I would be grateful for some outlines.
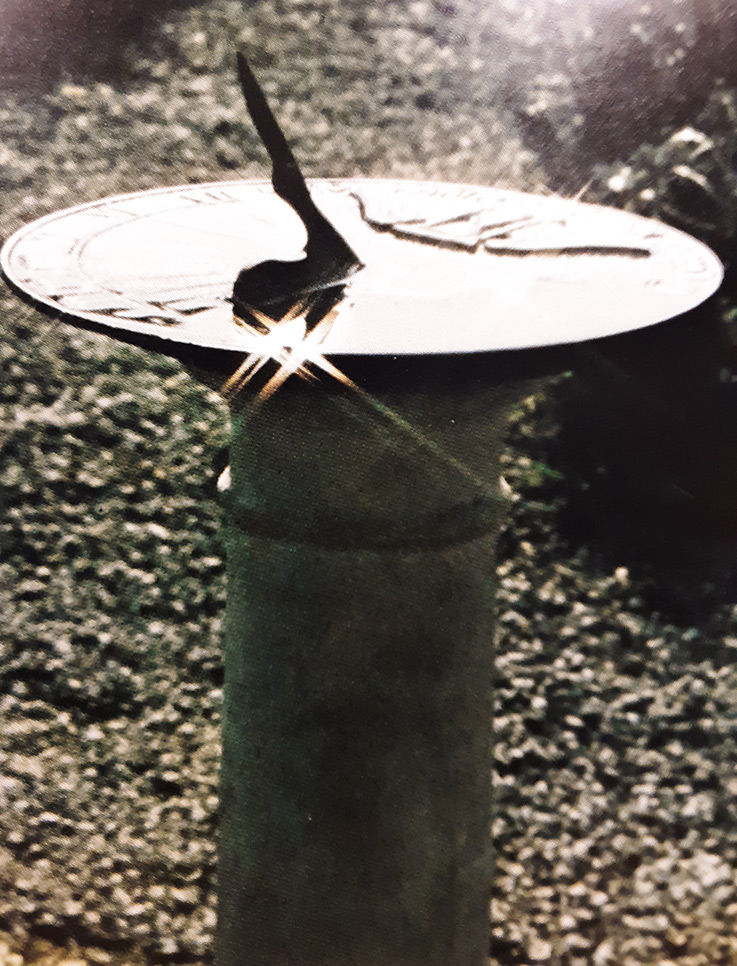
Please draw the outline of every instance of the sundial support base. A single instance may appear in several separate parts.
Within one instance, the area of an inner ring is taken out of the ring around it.
[[[219,919],[216,956],[217,966],[282,966],[286,963],[379,966],[480,966],[487,958],[491,878],[490,799],[494,545],[504,509],[498,494],[498,462],[511,390],[480,376],[483,366],[448,358],[383,364],[408,370],[387,380],[391,393],[370,382],[382,364],[363,365],[362,380],[381,401],[381,410],[349,390],[302,384],[293,379],[255,412],[247,401],[233,405],[228,528],[228,586],[219,849]],[[398,423],[383,406],[407,421]]]

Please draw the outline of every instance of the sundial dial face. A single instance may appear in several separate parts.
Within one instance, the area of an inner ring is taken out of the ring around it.
[[[679,231],[629,213],[568,200],[483,187],[407,181],[358,179],[309,181],[310,195],[365,265],[351,278],[336,318],[320,343],[323,354],[402,354],[472,352],[526,348],[586,340],[642,327],[688,310],[707,298],[721,282],[722,265],[708,248]],[[3,273],[19,291],[54,312],[122,332],[217,349],[258,352],[260,336],[233,321],[232,285],[240,270],[268,259],[299,260],[308,235],[301,220],[267,182],[233,181],[162,189],[110,198],[49,215],[19,230],[7,242],[0,256]]]

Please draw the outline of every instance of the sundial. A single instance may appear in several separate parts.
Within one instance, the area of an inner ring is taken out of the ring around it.
[[[692,308],[715,290],[722,276],[719,261],[705,246],[677,230],[628,213],[568,200],[475,186],[358,179],[310,181],[310,194],[366,265],[349,282],[343,305],[321,344],[326,354],[402,354],[495,351],[578,341],[645,326]],[[17,288],[54,312],[116,330],[217,349],[257,352],[260,334],[233,325],[232,285],[241,267],[270,258],[298,259],[307,235],[295,212],[275,195],[269,182],[234,181],[163,189],[105,199],[45,217],[13,234],[2,252],[2,270]]]
[[[166,188],[105,199],[46,216],[14,233],[1,252],[2,271],[19,292],[55,313],[131,337],[144,336],[205,348],[258,353],[263,347],[264,326],[233,323],[233,295],[273,300],[282,313],[305,294],[294,274],[318,277],[305,308],[308,330],[330,312],[330,321],[317,336],[322,354],[383,355],[484,352],[546,346],[601,337],[646,326],[694,307],[715,290],[723,276],[720,263],[707,247],[679,231],[626,212],[565,199],[478,186],[376,179],[315,180],[306,186],[290,150],[247,64],[240,58],[240,75],[248,107],[273,161],[272,183],[233,181]]]
[[[60,317],[163,352],[220,350],[243,357],[223,389],[232,395],[231,480],[227,496],[228,572],[216,949],[217,966],[327,965],[482,966],[488,953],[489,785],[493,613],[490,581],[503,501],[498,492],[499,458],[515,375],[490,367],[490,354],[589,340],[649,325],[692,308],[717,289],[723,269],[708,248],[681,232],[631,214],[569,200],[478,186],[393,180],[305,179],[248,66],[241,57],[238,67],[247,107],[273,162],[271,182],[230,181],[166,188],[104,199],[44,217],[13,234],[0,254],[3,273],[21,295]],[[377,357],[386,370],[375,386],[357,385],[329,360],[333,357]],[[267,406],[249,406],[246,383],[265,365]],[[387,356],[438,361],[405,378]],[[293,373],[319,383],[303,388]]]

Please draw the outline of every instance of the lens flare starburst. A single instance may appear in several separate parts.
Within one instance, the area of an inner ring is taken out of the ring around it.
[[[336,305],[309,331],[306,318],[309,307],[308,300],[298,301],[281,319],[275,319],[253,307],[247,308],[254,322],[250,323],[234,314],[234,323],[248,330],[251,335],[258,334],[258,349],[246,355],[242,363],[221,387],[221,391],[229,400],[238,395],[265,366],[276,365],[276,371],[252,400],[253,408],[270,397],[293,375],[316,384],[322,372],[350,390],[350,397],[366,405],[373,420],[377,417],[393,428],[388,445],[401,445],[401,441],[409,439],[424,452],[450,466],[487,497],[506,503],[508,499],[471,469],[397,412],[355,382],[326,358],[322,351],[322,344],[339,314],[341,306]],[[217,483],[220,490],[230,487],[229,467]],[[334,403],[345,408],[349,401],[336,396]],[[351,405],[348,409],[355,418],[360,418],[360,412]]]
[[[261,370],[270,363],[276,364],[277,370],[268,380],[256,396],[257,400],[265,401],[293,375],[309,381],[317,381],[319,371],[325,373],[345,385],[355,387],[354,383],[325,357],[321,350],[321,346],[337,317],[339,311],[337,306],[330,310],[311,331],[307,329],[306,314],[308,307],[307,301],[299,301],[280,319],[274,319],[256,308],[248,309],[260,327],[258,348],[246,356],[238,368],[223,385],[221,390],[226,397],[232,398],[242,391]],[[255,328],[235,315],[233,321],[253,332]]]

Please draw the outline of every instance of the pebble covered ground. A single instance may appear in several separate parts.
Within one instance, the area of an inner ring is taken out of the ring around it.
[[[0,966],[209,962],[215,918],[217,789],[224,569],[215,481],[227,460],[227,406],[175,364],[39,316],[2,288],[0,306]],[[558,430],[553,387],[528,397],[515,414],[503,471],[513,499],[500,551],[495,767],[497,869],[491,913],[491,966],[729,966],[737,960],[737,605],[718,581],[684,590],[677,613],[652,602],[652,574],[561,532],[562,511],[570,497],[565,480],[547,464]],[[471,4],[301,2],[213,0],[206,4],[173,6],[123,58],[126,70],[113,76],[62,76],[46,92],[15,89],[0,103],[0,232],[72,202],[158,185],[264,175],[264,155],[244,115],[231,66],[233,48],[246,46],[308,174],[391,175],[539,187],[542,175],[494,92],[505,63],[521,54],[493,44],[493,24],[472,21]]]

